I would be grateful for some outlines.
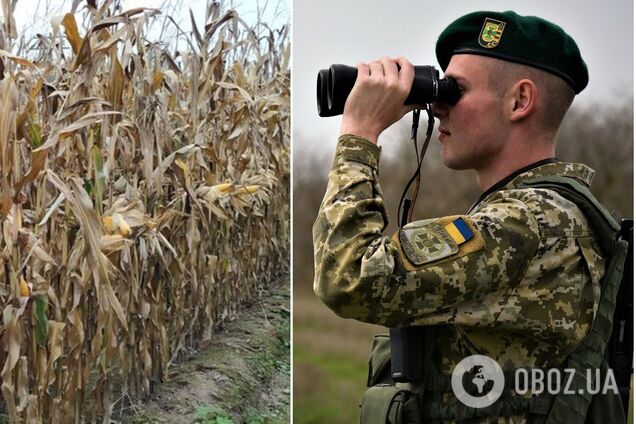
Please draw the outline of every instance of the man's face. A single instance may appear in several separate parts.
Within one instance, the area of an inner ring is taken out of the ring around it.
[[[444,76],[456,78],[461,94],[459,101],[453,105],[438,103],[433,104],[433,112],[440,122],[439,127],[440,134],[439,139],[442,144],[441,155],[443,163],[448,167],[454,169],[482,169],[490,165],[497,157],[507,139],[509,127],[504,116],[504,106],[502,101],[489,87],[489,71],[491,67],[488,61],[497,60],[481,56],[468,54],[457,54],[452,57]]]

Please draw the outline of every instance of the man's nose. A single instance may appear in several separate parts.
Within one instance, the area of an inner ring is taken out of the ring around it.
[[[442,119],[448,116],[448,108],[447,104],[434,102],[432,105],[432,111],[434,116],[439,119]]]

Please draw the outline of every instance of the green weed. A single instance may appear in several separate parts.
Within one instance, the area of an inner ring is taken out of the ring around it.
[[[196,412],[197,418],[195,422],[199,424],[235,424],[232,418],[226,411],[216,406],[205,405],[198,407]]]

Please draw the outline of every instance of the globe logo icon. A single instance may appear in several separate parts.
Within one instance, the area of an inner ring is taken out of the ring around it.
[[[491,358],[483,355],[472,355],[459,362],[453,372],[451,379],[452,388],[455,395],[459,401],[468,406],[474,408],[481,408],[486,407],[494,403],[500,397],[503,392],[505,381],[503,372],[498,363]]]
[[[466,371],[462,377],[462,385],[468,393],[474,396],[480,397],[485,395],[491,391],[494,385],[494,380],[488,378],[488,374],[484,374],[483,366],[477,365],[467,372]]]

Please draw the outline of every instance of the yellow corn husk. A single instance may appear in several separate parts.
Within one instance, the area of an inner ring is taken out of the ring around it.
[[[118,233],[124,236],[128,236],[131,232],[131,228],[129,224],[125,220],[122,215],[118,213],[114,213],[113,215],[103,217],[102,222],[107,231],[111,234]]]
[[[113,224],[116,225],[117,229],[121,235],[125,236],[124,237],[128,236],[131,232],[131,228],[130,226],[125,220],[121,214],[115,213],[112,218],[113,220]]]
[[[233,186],[233,184],[231,183],[221,183],[223,184],[218,184],[211,187],[221,192],[226,193],[230,192],[232,190]]]
[[[116,230],[116,226],[114,225],[112,216],[107,215],[102,217],[102,222],[106,230],[110,233],[114,233]]]
[[[29,286],[25,280],[23,276],[20,276],[20,296],[23,297],[29,297],[31,292],[31,290]]]
[[[251,185],[247,186],[244,186],[243,189],[244,190],[248,193],[252,194],[256,192],[260,189],[260,186],[256,185]]]

